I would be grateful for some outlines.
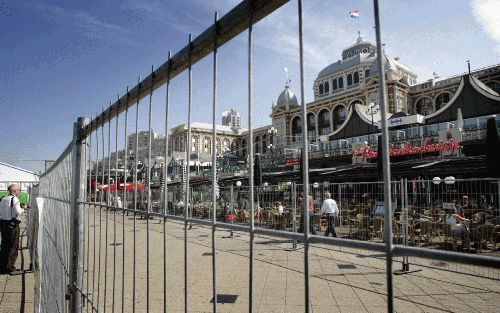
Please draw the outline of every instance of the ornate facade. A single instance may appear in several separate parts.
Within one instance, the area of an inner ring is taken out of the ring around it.
[[[341,59],[327,66],[320,71],[313,84],[314,101],[307,104],[307,118],[308,138],[310,143],[319,147],[335,140],[378,132],[381,118],[378,108],[378,78],[380,73],[377,62],[376,46],[358,36],[355,44],[343,50]],[[388,118],[411,115],[421,116],[431,122],[434,115],[457,97],[462,85],[462,75],[441,79],[437,78],[418,83],[416,74],[398,58],[389,57],[384,50],[383,65],[387,84],[388,110]],[[271,111],[272,124],[254,129],[253,134],[254,153],[268,153],[270,145],[282,152],[287,148],[296,148],[302,145],[303,133],[302,134],[301,108],[288,80]],[[229,151],[241,160],[246,160],[247,150],[248,130],[229,126],[217,125],[217,137],[216,152],[219,156]],[[191,152],[201,161],[210,161],[212,150],[212,124],[193,122],[192,127],[192,135]],[[476,82],[498,96],[500,89],[500,64],[471,72]],[[187,136],[187,124],[181,124],[171,130],[170,149],[173,155],[184,156]]]
[[[372,131],[376,131],[380,123],[380,115],[378,110],[369,108],[378,108],[378,79],[379,71],[377,63],[376,45],[363,40],[360,35],[355,44],[342,51],[342,59],[325,67],[318,75],[314,83],[313,91],[315,100],[307,104],[308,110],[307,118],[308,138],[312,145],[342,137],[342,131],[353,111],[357,111],[361,119],[370,124]],[[445,79],[435,79],[420,83],[415,82],[417,77],[409,67],[400,62],[399,58],[390,58],[384,51],[383,62],[387,85],[388,106],[388,118],[397,113],[407,115],[419,114],[425,116],[433,114],[448,103],[456,93],[461,81],[461,75]],[[272,108],[272,116],[273,125],[278,131],[277,145],[285,146],[301,146],[303,136],[302,132],[301,109],[288,83],[279,98],[277,105]],[[476,77],[494,92],[500,92],[500,64],[472,72]]]

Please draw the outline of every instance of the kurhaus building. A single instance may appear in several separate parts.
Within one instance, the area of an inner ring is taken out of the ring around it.
[[[376,46],[364,40],[359,36],[355,44],[342,51],[342,59],[325,67],[318,75],[314,83],[314,102],[308,103],[307,126],[308,138],[311,143],[330,142],[341,139],[365,135],[377,132],[380,125],[380,117],[378,93],[378,77],[380,73],[377,64]],[[383,62],[387,85],[388,117],[421,115],[420,124],[426,124],[443,120],[437,117],[450,108],[447,104],[455,100],[463,89],[464,84],[462,75],[445,79],[435,79],[416,84],[416,76],[410,68],[402,63],[399,58],[390,58],[384,51]],[[302,144],[301,110],[296,97],[287,84],[272,111],[273,125],[278,131],[277,143],[286,146],[298,146]],[[500,65],[495,65],[472,73],[474,84],[495,101],[500,91]],[[472,113],[469,108],[464,113],[464,118],[483,113],[488,114],[500,111],[496,108],[481,112]],[[456,119],[456,112],[446,115],[449,121]]]
[[[389,57],[384,51],[382,62],[387,84],[388,118],[390,141],[394,148],[417,147],[428,144],[434,144],[452,139],[458,142],[484,140],[487,118],[494,114],[500,114],[500,64],[446,78],[437,78],[417,83],[417,75],[398,58]],[[368,147],[376,150],[381,118],[378,95],[380,69],[378,68],[376,46],[365,40],[359,35],[355,43],[342,51],[341,59],[327,66],[320,71],[314,83],[314,101],[307,104],[307,134],[314,161],[311,167],[326,168],[344,163],[355,169],[352,155],[358,150]],[[272,124],[254,129],[253,140],[255,152],[263,154],[278,151],[281,158],[291,151],[302,147],[303,137],[301,107],[288,80],[271,111]],[[247,155],[248,130],[237,127],[217,125],[216,154],[221,155],[228,151],[244,161]],[[212,150],[211,142],[212,124],[192,123],[191,160],[210,161]],[[186,150],[187,127],[183,124],[171,129],[170,151],[175,155]],[[465,162],[467,157],[483,153],[477,149],[461,149],[460,159]],[[290,172],[293,168],[277,163],[278,171]],[[500,126],[500,115],[496,120]],[[420,159],[427,155],[421,154]]]

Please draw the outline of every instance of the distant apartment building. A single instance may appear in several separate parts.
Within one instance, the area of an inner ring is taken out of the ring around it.
[[[229,110],[222,113],[222,125],[227,126],[238,128],[241,128],[241,119],[240,115],[236,110],[232,109]]]

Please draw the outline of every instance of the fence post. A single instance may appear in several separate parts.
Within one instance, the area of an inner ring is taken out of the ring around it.
[[[71,204],[71,222],[70,241],[71,252],[69,278],[69,284],[67,294],[67,298],[69,301],[69,312],[81,312],[82,300],[77,291],[81,290],[81,286],[83,271],[84,228],[83,221],[83,200],[85,183],[85,165],[83,161],[83,155],[86,151],[86,138],[80,138],[81,131],[89,122],[89,118],[79,117],[77,121],[74,125],[73,139],[72,144],[72,169]]]

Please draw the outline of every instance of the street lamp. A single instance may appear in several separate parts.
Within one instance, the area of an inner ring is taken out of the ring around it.
[[[379,112],[380,106],[379,105],[372,102],[368,104],[368,108],[366,110],[366,114],[370,115],[371,117],[371,123],[372,133],[374,133],[374,123],[373,116]]]
[[[277,134],[277,130],[273,125],[270,129],[269,128],[267,132],[268,134],[270,139],[269,140],[271,144],[271,146],[270,144],[271,147],[274,142],[274,136],[278,135]],[[268,147],[269,149],[269,146]]]

